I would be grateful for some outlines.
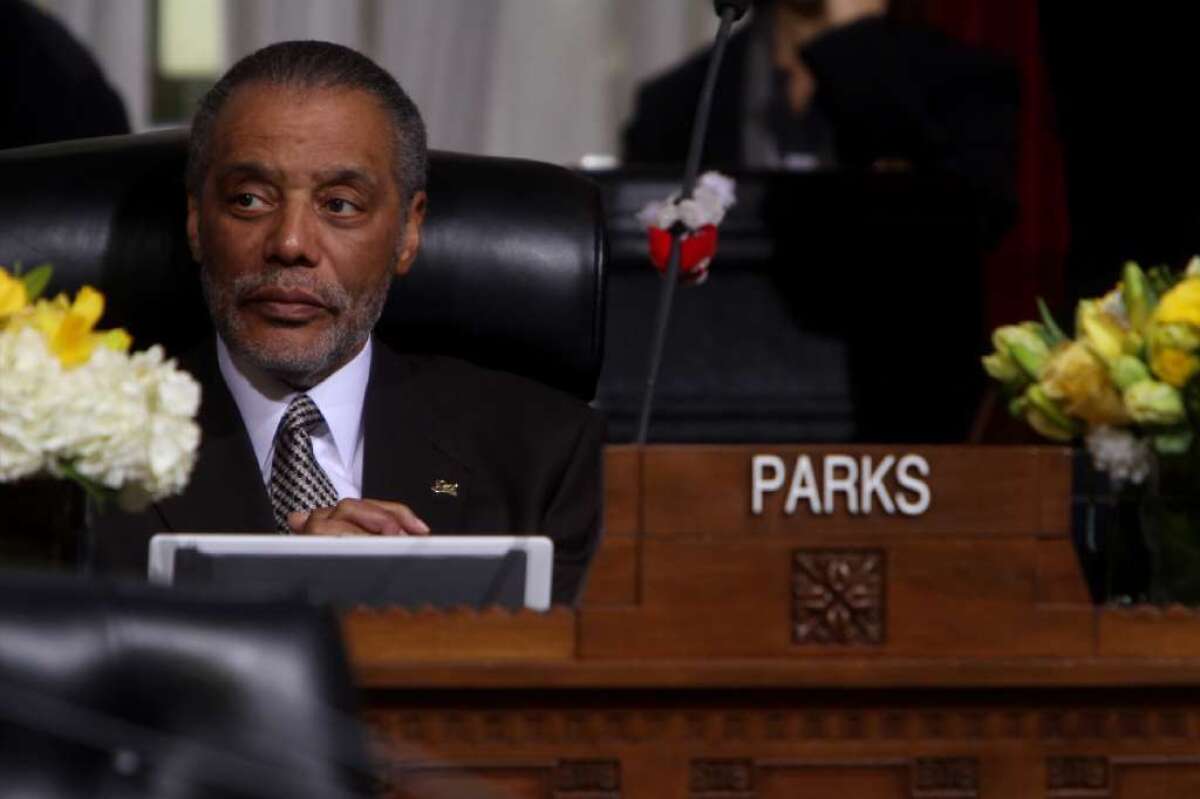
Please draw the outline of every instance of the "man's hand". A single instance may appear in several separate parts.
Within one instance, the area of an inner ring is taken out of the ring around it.
[[[294,533],[309,535],[405,535],[424,536],[429,534],[430,529],[408,506],[398,503],[367,499],[342,499],[333,507],[316,508],[310,512],[295,511],[288,515],[288,524]]]
[[[883,16],[887,10],[888,4],[887,0],[826,0],[825,9],[825,18],[829,27],[838,27],[851,24],[865,18]]]
[[[823,3],[798,3],[780,2],[775,5],[772,29],[772,60],[774,67],[786,76],[786,97],[788,106],[793,113],[800,114],[807,108],[815,93],[816,79],[800,57],[800,50],[828,31],[868,18],[882,16],[887,12],[888,0],[824,0]]]

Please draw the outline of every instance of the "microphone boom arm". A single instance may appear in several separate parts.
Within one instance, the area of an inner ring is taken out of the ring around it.
[[[744,14],[749,4],[749,0],[715,0],[714,6],[720,16],[720,25],[714,41],[711,57],[694,119],[679,201],[691,198],[697,179],[717,77],[734,22]],[[657,379],[663,353],[680,263],[682,224],[677,221],[670,229],[671,242],[665,276],[659,298],[644,394],[636,441],[637,445],[644,445],[647,441]]]

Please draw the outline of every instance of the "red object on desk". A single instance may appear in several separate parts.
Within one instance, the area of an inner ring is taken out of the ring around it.
[[[686,231],[681,238],[680,279],[686,283],[699,283],[707,277],[707,267],[716,251],[718,239],[717,227],[713,225],[705,225],[695,231]],[[647,228],[651,261],[660,272],[665,274],[671,246],[671,237],[669,231],[656,227]]]

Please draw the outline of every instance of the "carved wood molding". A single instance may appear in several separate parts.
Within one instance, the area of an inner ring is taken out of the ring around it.
[[[913,799],[974,799],[979,796],[979,764],[975,758],[961,757],[949,757],[947,758],[918,758],[913,765],[913,776],[912,795]]]
[[[879,646],[886,641],[886,552],[882,549],[797,549],[792,554],[792,590],[793,602],[792,641],[798,645],[844,646],[856,645]]]
[[[842,709],[776,708],[715,709],[691,708],[642,710],[618,708],[599,710],[592,708],[518,709],[371,709],[364,718],[384,747],[402,750],[434,746],[468,750],[503,745],[531,745],[548,744],[585,747],[600,744],[634,744],[646,741],[667,741],[718,746],[725,744],[798,742],[943,741],[1041,740],[1048,743],[1186,741],[1200,741],[1200,708],[1146,709],[1113,708],[1033,709],[975,708],[953,709],[867,708]]]
[[[616,760],[579,760],[575,761],[560,761],[555,774],[555,799],[618,799],[621,795],[620,762]]]
[[[689,791],[692,799],[705,799],[709,797],[724,799],[751,799],[755,796],[754,789],[754,766],[749,759],[713,759],[711,760],[693,760],[690,765],[689,780]]]
[[[406,796],[431,776],[453,776],[461,790],[464,785],[487,793],[488,780],[498,775],[510,777],[521,776],[543,786],[551,786],[551,799],[622,799],[620,761],[613,759],[496,762],[492,760],[446,762],[442,760],[411,760],[406,762],[384,757],[377,767],[373,795]]]
[[[1089,796],[1102,797],[1109,797],[1109,760],[1101,756],[1055,756],[1046,759],[1046,778],[1047,796],[1052,798]]]

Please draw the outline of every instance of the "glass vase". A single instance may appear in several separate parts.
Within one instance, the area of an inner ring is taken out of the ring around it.
[[[1143,538],[1149,555],[1149,573],[1148,596],[1150,601],[1157,604],[1178,603],[1195,606],[1200,605],[1200,471],[1197,467],[1200,461],[1193,450],[1185,454],[1157,457],[1150,476],[1144,487],[1140,508],[1140,520]]]

